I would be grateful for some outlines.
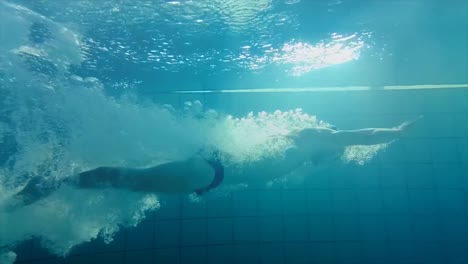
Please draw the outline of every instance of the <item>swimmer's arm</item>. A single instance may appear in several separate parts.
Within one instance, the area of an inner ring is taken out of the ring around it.
[[[320,143],[334,145],[340,147],[355,145],[371,145],[385,143],[395,140],[399,138],[408,131],[408,128],[423,116],[421,116],[413,120],[407,121],[396,127],[390,128],[368,128],[352,130],[334,130],[330,128],[319,127],[303,129],[293,133],[289,136],[298,144],[306,144],[311,143],[312,145]]]
[[[419,117],[413,120],[407,121],[396,127],[390,128],[368,128],[352,130],[341,130],[328,132],[331,134],[330,140],[333,143],[345,146],[356,145],[372,145],[386,143],[390,142],[399,138],[406,133],[409,127],[416,121],[423,117],[419,115]]]
[[[372,145],[390,142],[400,137],[403,131],[398,128],[364,128],[366,129],[349,130],[345,130],[335,131],[331,132],[332,137],[332,143],[344,146],[357,145]]]

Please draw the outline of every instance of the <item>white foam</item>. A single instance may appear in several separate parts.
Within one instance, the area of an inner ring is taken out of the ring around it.
[[[14,113],[11,128],[15,133],[19,151],[15,155],[14,168],[0,168],[0,178],[6,195],[14,193],[26,179],[21,175],[28,174],[54,178],[63,178],[79,171],[104,165],[111,166],[145,167],[169,160],[183,159],[192,155],[205,146],[212,146],[231,155],[232,162],[249,162],[274,155],[280,155],[292,145],[283,136],[298,128],[328,125],[299,110],[252,114],[240,118],[219,115],[212,110],[204,110],[199,103],[186,105],[195,106],[193,110],[189,107],[183,111],[169,111],[164,107],[149,103],[143,105],[128,99],[116,99],[105,96],[98,82],[87,83],[81,78],[74,78],[72,86],[63,85],[54,91],[41,90],[37,97],[40,103],[17,108]],[[66,255],[73,246],[92,240],[101,235],[110,241],[119,228],[138,224],[146,210],[156,210],[159,206],[158,197],[118,190],[78,190],[71,188],[63,187],[51,196],[39,202],[12,212],[0,212],[0,245],[12,245],[34,236],[42,239],[43,245],[55,254]],[[12,97],[20,106],[26,106],[25,98]]]
[[[112,235],[122,227],[135,226],[144,218],[144,211],[159,209],[159,203],[156,196],[115,190],[79,190],[70,187],[64,186],[52,195],[34,204],[24,207],[12,212],[0,212],[0,224],[2,228],[0,232],[0,245],[13,245],[21,241],[34,237],[39,237],[43,246],[47,248],[53,253],[59,255],[66,255],[74,246],[101,236],[108,242],[112,242]]]
[[[16,254],[14,252],[10,251],[2,252],[0,250],[0,263],[5,264],[13,264],[15,262],[16,258]]]

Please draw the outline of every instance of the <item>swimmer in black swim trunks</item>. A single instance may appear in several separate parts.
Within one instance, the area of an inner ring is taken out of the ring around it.
[[[418,119],[405,122],[399,126],[391,128],[367,128],[355,130],[337,130],[330,128],[309,128],[296,131],[287,136],[294,142],[294,147],[290,148],[280,158],[270,158],[248,163],[240,169],[230,165],[217,151],[208,156],[200,153],[187,160],[170,162],[147,168],[139,169],[116,167],[101,167],[72,176],[59,183],[48,183],[40,177],[31,179],[22,190],[13,197],[17,202],[15,206],[22,206],[30,204],[48,195],[63,184],[67,184],[80,188],[113,188],[141,192],[172,193],[194,193],[201,195],[217,187],[222,183],[232,184],[247,183],[254,179],[259,179],[265,182],[282,176],[300,167],[306,162],[311,162],[315,165],[325,163],[330,165],[342,154],[345,147],[352,145],[370,145],[390,142],[399,138],[406,132],[408,127]]]

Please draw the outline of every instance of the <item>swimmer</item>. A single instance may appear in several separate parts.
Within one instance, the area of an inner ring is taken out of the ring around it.
[[[71,176],[60,182],[47,181],[42,177],[35,177],[30,180],[21,191],[14,195],[15,207],[27,205],[47,196],[63,184],[67,184],[79,188],[108,188],[123,189],[136,192],[178,194],[187,194],[194,193],[201,195],[217,187],[221,184],[236,184],[247,183],[254,179],[266,182],[279,178],[301,167],[306,163],[310,163],[314,166],[329,166],[338,160],[347,146],[358,145],[371,145],[391,142],[399,138],[407,132],[409,127],[422,117],[421,116],[413,120],[407,121],[396,127],[390,128],[368,128],[352,130],[340,130],[322,127],[308,128],[295,131],[286,136],[294,142],[294,146],[290,148],[280,157],[275,158],[271,157],[248,163],[241,167],[230,165],[227,157],[221,158],[222,154],[215,151],[209,154],[201,152],[188,160],[174,161],[143,169],[118,167],[101,167]]]

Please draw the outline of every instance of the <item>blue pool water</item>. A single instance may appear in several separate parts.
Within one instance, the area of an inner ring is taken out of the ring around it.
[[[463,1],[378,1],[238,0],[172,1],[152,0],[104,1],[0,0],[0,263],[410,263],[468,263],[468,56],[467,3]],[[233,185],[228,178],[220,187],[204,196],[142,193],[110,189],[81,189],[65,186],[36,203],[13,210],[8,207],[11,198],[34,176],[61,181],[74,174],[101,166],[146,167],[190,157],[207,146],[212,146],[228,154],[240,168],[260,160],[284,153],[290,146],[285,137],[297,129],[334,126],[342,130],[375,127],[394,127],[422,115],[410,132],[388,144],[346,147],[338,162],[328,163],[316,157],[320,170],[309,164],[279,179],[268,179],[268,168],[258,170],[240,184]]]

